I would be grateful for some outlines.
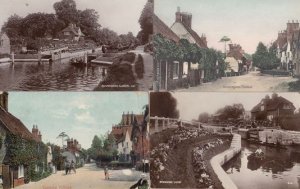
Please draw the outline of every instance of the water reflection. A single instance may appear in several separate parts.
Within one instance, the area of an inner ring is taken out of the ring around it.
[[[286,188],[296,189],[300,188],[299,180],[300,178],[300,147],[289,147],[285,149],[279,149],[271,147],[261,146],[256,145],[243,142],[243,147],[240,155],[239,155],[223,166],[224,169],[229,175],[237,186],[239,188],[247,189],[258,188],[275,188],[273,189]],[[257,148],[261,148],[265,155],[265,158],[261,159],[255,158],[249,158],[250,154],[252,154]]]
[[[13,64],[0,64],[0,90],[35,90],[39,91],[46,90],[57,90],[90,91],[94,89],[100,82],[103,78],[106,72],[106,69],[107,68],[95,65],[91,65],[87,67],[80,67],[69,64],[67,60],[63,62],[46,63],[26,62],[21,62]]]

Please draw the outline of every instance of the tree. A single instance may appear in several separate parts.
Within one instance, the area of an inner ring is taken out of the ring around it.
[[[154,8],[153,1],[148,1],[145,6],[143,10],[139,19],[139,23],[140,23],[141,30],[138,35],[140,40],[142,44],[145,44],[149,42],[149,36],[153,34],[153,22],[152,15],[153,17]]]
[[[102,149],[103,145],[103,144],[100,138],[99,138],[96,134],[93,139],[91,147],[95,149],[100,149],[98,150]]]
[[[2,32],[6,32],[9,38],[14,38],[19,37],[21,31],[21,27],[20,27],[22,23],[23,18],[17,15],[18,14],[13,14],[15,15],[10,16],[6,22],[4,24],[1,29]]]
[[[150,112],[150,116],[152,117],[156,116],[160,117],[173,118],[179,118],[179,112],[177,109],[177,100],[173,97],[171,93],[167,92],[161,92],[157,93],[151,93],[150,96],[150,107],[151,105]]]
[[[62,0],[59,2],[55,2],[53,6],[57,16],[59,19],[64,21],[65,25],[68,25],[69,23],[73,23],[77,24],[79,21],[79,13],[76,7],[76,2],[73,0]]]
[[[221,120],[236,119],[240,118],[240,116],[244,114],[245,110],[242,104],[235,104],[231,105],[228,105],[220,109],[215,113],[218,114],[219,119]]]
[[[205,123],[207,123],[210,117],[210,115],[206,112],[202,113],[201,113],[198,118],[198,121]]]
[[[269,51],[267,47],[261,42],[260,42],[257,47],[256,51],[253,55],[253,65],[261,69],[262,70],[267,70],[274,69],[279,66],[280,61],[276,56],[276,54],[270,49],[272,51]]]
[[[226,57],[227,53],[226,47],[227,47],[226,43],[229,41],[231,41],[231,39],[229,37],[225,36],[223,36],[220,40],[219,42],[223,42],[224,44],[224,53]]]
[[[78,10],[79,16],[79,20],[78,25],[82,30],[82,31],[85,35],[89,36],[94,40],[95,40],[97,36],[97,32],[99,31],[101,26],[98,22],[99,18],[99,14],[93,9],[86,9],[83,11]]]
[[[65,145],[63,145],[66,137],[67,140],[68,138],[69,140],[69,136],[64,132],[61,132],[57,137],[57,138],[61,138],[62,140],[62,147]]]

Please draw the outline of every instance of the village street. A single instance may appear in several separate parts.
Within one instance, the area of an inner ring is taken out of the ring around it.
[[[215,81],[207,83],[203,83],[200,85],[196,87],[191,87],[187,89],[180,89],[177,91],[204,91],[208,92],[212,91],[219,92],[236,92],[234,91],[244,92],[248,91],[249,92],[254,92],[277,91],[284,92],[288,91],[288,83],[297,80],[291,77],[274,77],[270,75],[262,75],[261,73],[257,72],[249,72],[249,73],[241,76],[229,77],[224,77]]]
[[[64,171],[58,171],[57,173],[50,176],[38,182],[33,182],[15,188],[18,189],[83,189],[81,188],[90,189],[97,189],[101,188],[106,189],[127,189],[131,187],[136,181],[140,179],[141,172],[132,171],[128,169],[122,170],[109,170],[110,176],[110,180],[104,180],[104,173],[103,169],[97,168],[95,164],[86,164],[85,166],[76,170],[76,175],[73,171],[70,175],[65,175]]]
[[[139,87],[139,91],[147,91],[152,87],[153,81],[153,56],[148,53],[145,53],[144,50],[144,46],[138,46],[135,50],[129,51],[135,53],[138,55],[139,54],[143,57],[144,65],[144,71],[143,78],[141,79],[137,79],[137,82]]]

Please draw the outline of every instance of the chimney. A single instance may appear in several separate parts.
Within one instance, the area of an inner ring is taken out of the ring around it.
[[[192,15],[188,13],[181,13],[182,23],[186,26],[190,28],[191,28],[192,24]]]
[[[0,105],[4,110],[8,112],[8,93],[4,91],[1,95],[0,93]]]
[[[175,21],[177,22],[181,22],[181,16],[180,11],[180,7],[177,7],[177,11],[175,15],[176,15],[176,17]]]

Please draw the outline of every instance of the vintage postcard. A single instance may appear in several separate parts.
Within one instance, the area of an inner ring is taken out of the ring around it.
[[[104,92],[66,93],[24,92],[0,92],[0,156],[1,160],[0,173],[0,188],[35,189],[97,189],[101,188],[110,189],[149,188],[149,128],[148,124],[149,116],[148,93],[142,92],[121,92],[112,93]]]
[[[187,188],[248,189],[269,188],[278,189],[287,188],[298,189],[300,185],[300,130],[299,126],[300,118],[300,93],[241,93],[177,92],[173,93],[167,92],[151,92],[150,97],[150,176],[152,188]]]
[[[152,26],[153,0],[131,0],[127,1],[119,0],[114,1],[100,0],[47,0],[43,1],[37,0],[0,0],[0,25],[1,29],[0,36],[0,90],[5,91],[123,91],[147,91],[153,88],[153,64],[151,38],[153,31]]]
[[[154,62],[154,90],[201,91],[235,92],[244,91],[258,92],[279,91],[300,91],[300,83],[298,79],[300,75],[300,32],[299,28],[300,2],[296,0],[285,1],[275,0],[217,0],[213,1],[205,0],[157,0],[155,6],[153,21],[154,33],[153,42],[155,51]]]

